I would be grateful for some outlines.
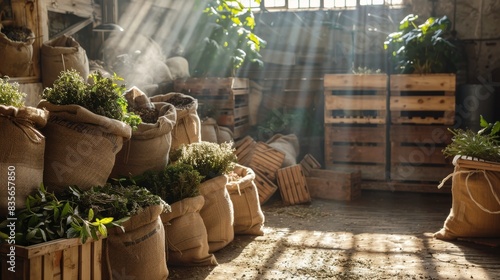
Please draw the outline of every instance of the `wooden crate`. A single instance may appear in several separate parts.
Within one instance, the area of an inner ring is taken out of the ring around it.
[[[386,123],[387,100],[387,75],[379,74],[370,75],[340,74],[326,74],[324,77],[324,116],[325,124],[337,124],[341,123],[350,124],[382,124]]]
[[[275,77],[271,76],[266,76],[262,81],[263,92],[262,109],[269,110],[287,108],[314,108],[320,106],[322,101],[323,82],[321,78],[287,77]]]
[[[310,202],[311,198],[304,173],[300,164],[296,164],[288,167],[282,168],[277,171],[277,178],[278,186],[283,202],[287,205],[292,205],[306,203]]]
[[[214,117],[219,125],[230,128],[233,132],[233,137],[236,139],[243,137],[250,127],[249,112],[249,80],[245,78],[190,78],[186,79],[178,79],[174,81],[174,91],[184,93],[196,98],[201,109],[213,109],[216,115]]]
[[[369,180],[386,180],[386,125],[347,125],[327,124],[325,127],[325,168],[335,170],[354,171],[358,170],[362,171],[362,178]]]
[[[254,180],[254,182],[256,185],[258,191],[259,201],[261,205],[267,202],[278,189],[278,186],[272,181],[267,178],[267,176],[256,170],[254,170],[256,176]]]
[[[259,141],[256,145],[250,160],[248,163],[248,167],[252,168],[255,171],[259,171],[262,175],[266,176],[269,180],[274,181],[276,180],[276,173],[281,167],[283,163],[285,157],[285,153],[274,148],[267,144],[263,142]]]
[[[309,176],[309,175],[313,169],[319,169],[321,168],[321,164],[320,164],[315,157],[310,154],[306,154],[303,158],[300,163],[302,167],[304,173],[306,177]]]
[[[307,186],[308,186],[311,197],[314,198],[329,199],[343,201],[352,201],[361,195],[361,184],[362,180],[361,175],[361,171],[342,171],[318,169],[312,169],[306,177]]]
[[[11,259],[9,255],[11,245],[6,244],[0,245],[1,271],[1,279],[32,280],[79,279],[91,279],[95,280],[102,279],[102,239],[97,241],[89,240],[83,245],[78,237],[71,239],[61,239],[30,246],[23,246],[15,245],[15,273],[8,270],[10,265],[6,262]]]
[[[246,136],[241,139],[235,142],[235,152],[237,159],[238,163],[246,166],[250,160],[254,150],[257,143],[251,136]]]
[[[448,126],[440,125],[392,125],[390,130],[391,148],[391,155],[390,178],[392,181],[421,183],[430,182],[439,182],[449,174],[453,172],[453,166],[450,158],[445,158],[442,151],[451,141],[452,134],[448,130]]]
[[[430,124],[453,125],[455,117],[455,104],[456,74],[430,74],[424,75],[410,74],[402,75],[390,75],[390,101],[391,123],[396,124]]]

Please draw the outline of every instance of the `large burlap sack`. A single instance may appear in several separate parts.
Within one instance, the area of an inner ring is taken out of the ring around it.
[[[265,218],[260,205],[257,186],[254,181],[256,176],[254,172],[251,168],[236,164],[234,169],[234,173],[238,177],[234,179],[230,177],[227,183],[226,187],[229,193],[234,209],[234,234],[264,235],[263,229]]]
[[[180,93],[172,92],[166,94],[150,97],[151,102],[166,102],[175,106],[177,114],[177,121],[172,133],[172,142],[171,149],[174,150],[184,144],[197,143],[201,141],[201,123],[197,112],[198,102],[194,97]]]
[[[42,83],[44,87],[52,87],[54,82],[59,76],[62,71],[73,69],[77,71],[84,80],[87,80],[90,73],[89,70],[89,61],[86,52],[74,38],[70,36],[62,35],[51,40],[44,42],[41,49]]]
[[[149,170],[155,170],[159,171],[165,168],[168,162],[172,139],[171,132],[176,122],[176,108],[171,104],[163,102],[154,102],[150,104],[148,98],[144,93],[136,94],[136,98],[128,97],[135,94],[137,89],[133,89],[125,94],[126,100],[134,99],[128,103],[140,108],[150,108],[152,105],[158,113],[158,120],[154,123],[144,123],[139,124],[137,129],[132,131],[131,139],[123,143],[123,148],[118,152],[113,169],[110,175],[111,178],[127,177],[140,175]],[[146,97],[145,99],[140,97]]]
[[[44,166],[44,184],[55,192],[63,191],[70,185],[75,185],[85,191],[93,186],[101,186],[105,184],[114,166],[116,154],[121,150],[124,141],[131,138],[131,127],[123,122],[95,114],[81,106],[75,105],[55,105],[45,100],[41,100],[37,107],[44,108],[49,111],[50,116],[47,125],[41,130],[46,138],[46,148]]]
[[[459,237],[491,237],[496,238],[500,237],[500,164],[463,159],[454,159],[455,168],[454,172],[444,179],[440,186],[452,175],[452,207],[442,229],[435,233],[434,237],[445,240],[453,240]]]
[[[207,266],[218,265],[215,256],[209,252],[208,239],[207,233],[204,222],[199,213],[205,202],[204,197],[200,195],[192,198],[186,198],[180,201],[171,204],[171,212],[161,214],[161,218],[165,228],[167,247],[164,248],[168,253],[167,262],[169,266]]]
[[[119,228],[111,228],[106,241],[104,268],[104,274],[106,280],[110,276],[114,279],[167,279],[169,274],[167,266],[165,248],[165,231],[160,216],[163,211],[163,205],[146,207],[143,211],[133,216],[121,225],[124,227],[125,233]]]
[[[227,180],[227,176],[222,175],[202,182],[199,187],[200,192],[205,199],[205,203],[200,213],[206,227],[208,236],[209,252],[211,253],[221,249],[234,240],[234,212],[233,205],[226,188]]]
[[[203,141],[215,143],[233,142],[234,140],[233,136],[233,132],[228,128],[223,126],[218,125],[216,120],[212,118],[205,118],[201,123],[201,140]]]
[[[173,80],[178,79],[185,79],[190,77],[189,68],[189,64],[186,58],[179,56],[174,56],[176,57],[171,57],[167,59],[166,60],[166,64],[170,70],[172,77]]]
[[[30,76],[30,71],[32,70],[33,44],[35,40],[35,36],[33,32],[26,28],[22,28],[29,34],[29,39],[25,42],[13,41],[10,39],[0,30],[0,76],[19,77]]]
[[[48,113],[44,110],[31,107],[16,108],[16,107],[0,105],[0,180],[4,186],[0,192],[0,216],[4,217],[8,216],[7,210],[24,209],[27,196],[37,189],[43,181],[43,176],[45,145],[45,137],[40,133],[38,129],[43,127],[47,124]]]
[[[294,134],[284,135],[280,134],[276,134],[266,142],[268,145],[276,149],[285,153],[285,158],[282,164],[282,168],[290,166],[297,164],[297,155],[298,157],[300,147],[298,137]]]

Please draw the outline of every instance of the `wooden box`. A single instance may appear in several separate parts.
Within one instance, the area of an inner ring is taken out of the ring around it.
[[[376,180],[386,180],[386,125],[345,125],[329,124],[325,126],[325,169],[345,170],[349,171],[354,170],[361,170],[363,179]]]
[[[285,158],[285,154],[281,151],[278,150],[263,142],[259,141],[256,145],[251,158],[248,163],[248,167],[252,168],[255,171],[267,177],[271,181],[276,181],[276,173],[281,167]]]
[[[311,201],[311,196],[310,196],[305,176],[303,172],[300,163],[295,165],[279,169],[277,172],[277,178],[278,186],[283,202],[287,205],[292,205],[296,204],[307,203]]]
[[[310,154],[306,154],[300,163],[302,167],[302,169],[306,177],[309,176],[310,173],[312,169],[319,169],[321,168],[321,164]]]
[[[97,241],[89,240],[83,245],[78,237],[72,239],[61,239],[29,246],[23,246],[15,245],[15,273],[9,270],[10,265],[6,262],[10,260],[10,245],[6,244],[0,246],[1,270],[1,279],[31,280],[82,279],[97,280],[102,279],[102,239]]]
[[[390,99],[391,121],[394,124],[430,124],[453,125],[455,117],[455,105],[456,75],[452,74],[430,74],[424,75],[410,74],[390,75]]]
[[[253,152],[257,143],[251,136],[246,136],[241,139],[235,142],[235,154],[237,158],[238,163],[242,165],[246,166],[250,160],[250,159],[253,154]]]
[[[270,180],[264,175],[258,171],[254,170],[256,177],[254,180],[254,182],[256,185],[258,191],[259,201],[261,205],[267,202],[278,189],[278,187],[274,182]]]
[[[214,117],[219,125],[229,127],[233,132],[233,137],[236,139],[243,137],[250,127],[249,112],[249,80],[245,78],[233,78],[198,78],[178,79],[174,81],[174,91],[187,94],[197,99],[201,110],[212,110],[216,113]]]
[[[342,171],[318,169],[312,169],[306,179],[310,194],[312,198],[329,199],[343,201],[350,201],[355,199],[361,195],[361,184],[362,180],[361,171]]]
[[[366,74],[361,75],[349,74],[326,74],[324,77],[324,84],[325,124],[343,123],[350,124],[360,123],[365,124],[382,124],[386,123],[387,100],[387,75],[379,74]]]

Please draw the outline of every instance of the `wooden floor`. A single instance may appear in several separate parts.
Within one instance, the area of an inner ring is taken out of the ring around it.
[[[408,193],[364,190],[360,198],[351,202],[342,202],[316,199],[307,205],[283,206],[279,197],[274,197],[262,207],[266,216],[265,235],[257,237],[239,236],[225,248],[215,253],[219,265],[215,267],[187,268],[169,267],[170,279],[483,279],[500,279],[500,240],[459,240],[450,242],[434,239],[432,234],[442,227],[451,207],[451,194]]]

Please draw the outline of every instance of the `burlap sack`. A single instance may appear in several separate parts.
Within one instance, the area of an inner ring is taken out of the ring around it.
[[[205,118],[201,123],[201,140],[203,141],[215,143],[233,142],[234,140],[233,136],[233,132],[228,128],[223,126],[218,125],[215,119],[211,118]]]
[[[175,106],[177,114],[177,121],[172,133],[172,142],[171,149],[174,150],[184,144],[197,143],[201,141],[201,123],[197,112],[198,102],[194,97],[180,93],[173,92],[161,95],[154,96],[149,99],[153,102],[166,102]]]
[[[285,153],[285,158],[282,164],[282,168],[290,166],[297,164],[297,157],[299,153],[299,149],[300,147],[298,137],[294,134],[284,135],[280,134],[276,134],[266,142],[268,145],[276,149]]]
[[[113,279],[167,279],[169,274],[167,266],[165,248],[165,231],[160,216],[163,211],[163,205],[157,205],[148,207],[122,224],[125,230],[125,232],[118,228],[110,228],[106,243],[105,253],[106,258],[103,263],[104,268],[103,279],[109,279],[110,274]]]
[[[84,191],[94,186],[101,186],[105,184],[114,166],[116,154],[121,150],[124,141],[131,138],[131,127],[123,122],[95,114],[78,105],[55,105],[43,100],[38,104],[38,108],[45,108],[51,113],[47,124],[42,131],[46,138],[46,148],[44,166],[44,184],[55,192],[63,191],[70,185],[76,185]]]
[[[163,102],[153,102],[151,105],[155,107],[158,112],[159,117],[156,123],[141,123],[136,130],[132,131],[131,139],[125,142],[122,149],[118,152],[113,169],[110,175],[111,178],[127,177],[140,175],[149,170],[155,170],[159,171],[165,168],[168,162],[172,139],[171,132],[176,122],[176,108],[171,104]],[[138,104],[134,103],[137,106],[145,108],[151,106],[147,102]],[[141,99],[140,95],[137,95],[137,103]],[[150,101],[144,94],[147,101]]]
[[[496,238],[500,237],[500,163],[483,162],[463,159],[458,159],[454,161],[455,167],[454,172],[444,179],[442,184],[452,175],[452,207],[442,229],[435,233],[434,237],[445,240],[453,240],[459,237],[489,237]]]
[[[19,77],[30,76],[30,71],[32,68],[33,46],[32,46],[35,40],[35,35],[31,30],[27,29],[25,31],[30,32],[29,39],[25,42],[13,41],[7,37],[4,33],[0,32],[0,76]]]
[[[40,133],[38,129],[43,127],[47,124],[48,113],[44,110],[31,107],[16,108],[16,107],[0,105],[0,180],[4,186],[0,192],[0,216],[4,217],[8,216],[7,210],[24,209],[27,196],[37,189],[43,181],[44,154],[45,152],[45,137]]]
[[[161,214],[161,218],[165,228],[166,237],[167,243],[165,248],[168,253],[167,260],[168,265],[177,266],[205,266],[218,265],[215,256],[209,252],[208,240],[207,233],[204,222],[199,213],[205,202],[204,197],[200,195],[192,198],[186,198],[180,201],[171,204],[171,212]]]
[[[221,249],[234,240],[234,212],[233,205],[226,188],[227,180],[227,176],[222,175],[202,182],[199,187],[200,192],[205,199],[205,203],[200,213],[206,227],[208,236],[209,252],[212,253]]]
[[[89,69],[89,61],[86,52],[74,38],[70,36],[63,35],[43,43],[41,50],[42,83],[44,87],[52,87],[54,82],[59,76],[62,71],[73,69],[77,71],[85,81],[90,74]]]
[[[254,172],[251,168],[236,164],[233,172],[240,177],[235,180],[229,179],[226,187],[229,193],[234,209],[234,234],[264,235],[263,229],[265,218],[260,205],[257,186],[256,186],[254,181],[256,176]]]

